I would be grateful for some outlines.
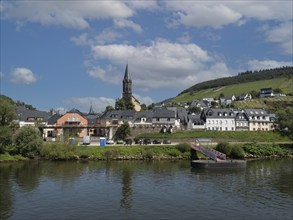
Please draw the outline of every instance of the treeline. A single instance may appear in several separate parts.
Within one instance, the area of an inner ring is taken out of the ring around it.
[[[262,80],[266,80],[283,77],[293,77],[293,66],[285,66],[279,68],[262,70],[256,71],[248,71],[240,73],[237,76],[227,77],[217,79],[203,82],[195,85],[181,92],[179,95],[190,92],[219,87],[225,86],[242,83],[248,82],[252,82]]]
[[[36,108],[30,104],[26,104],[25,102],[19,101],[19,100],[15,102],[14,100],[9,97],[4,95],[0,95],[0,100],[4,101],[5,100],[12,104],[16,106],[23,106],[30,110],[36,110]]]

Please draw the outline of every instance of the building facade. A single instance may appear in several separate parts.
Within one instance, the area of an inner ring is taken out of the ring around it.
[[[234,131],[235,129],[235,112],[234,114],[233,110],[227,109],[220,109],[213,108],[205,110],[204,116],[206,123],[206,129],[208,130],[227,131]]]

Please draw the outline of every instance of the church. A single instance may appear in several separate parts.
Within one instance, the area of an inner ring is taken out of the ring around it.
[[[135,111],[139,111],[141,110],[141,106],[139,101],[132,95],[132,81],[131,76],[128,70],[128,65],[127,63],[125,70],[125,72],[123,80],[123,85],[122,98],[125,103],[126,108],[127,107],[132,106]],[[116,105],[117,107],[117,103],[116,101]]]

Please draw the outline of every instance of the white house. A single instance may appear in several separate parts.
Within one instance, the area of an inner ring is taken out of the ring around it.
[[[205,111],[204,110],[204,115],[206,122],[206,124],[205,125],[207,130],[211,130],[228,131],[234,131],[235,129],[235,112],[234,114],[233,110],[227,109],[218,109],[212,108]]]

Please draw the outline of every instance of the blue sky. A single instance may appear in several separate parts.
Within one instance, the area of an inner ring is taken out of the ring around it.
[[[30,1],[1,1],[0,5],[1,19],[1,61],[0,65],[1,93],[10,97],[30,104],[41,110],[48,110],[52,108],[63,111],[73,108],[88,112],[91,104],[96,112],[102,112],[108,104],[114,106],[114,101],[122,95],[122,80],[127,62],[133,82],[133,94],[142,103],[149,104],[167,99],[175,96],[183,90],[202,81],[233,75],[246,70],[254,70],[293,65],[292,53],[293,11],[292,0],[222,1],[175,1],[71,1],[38,0]]]

